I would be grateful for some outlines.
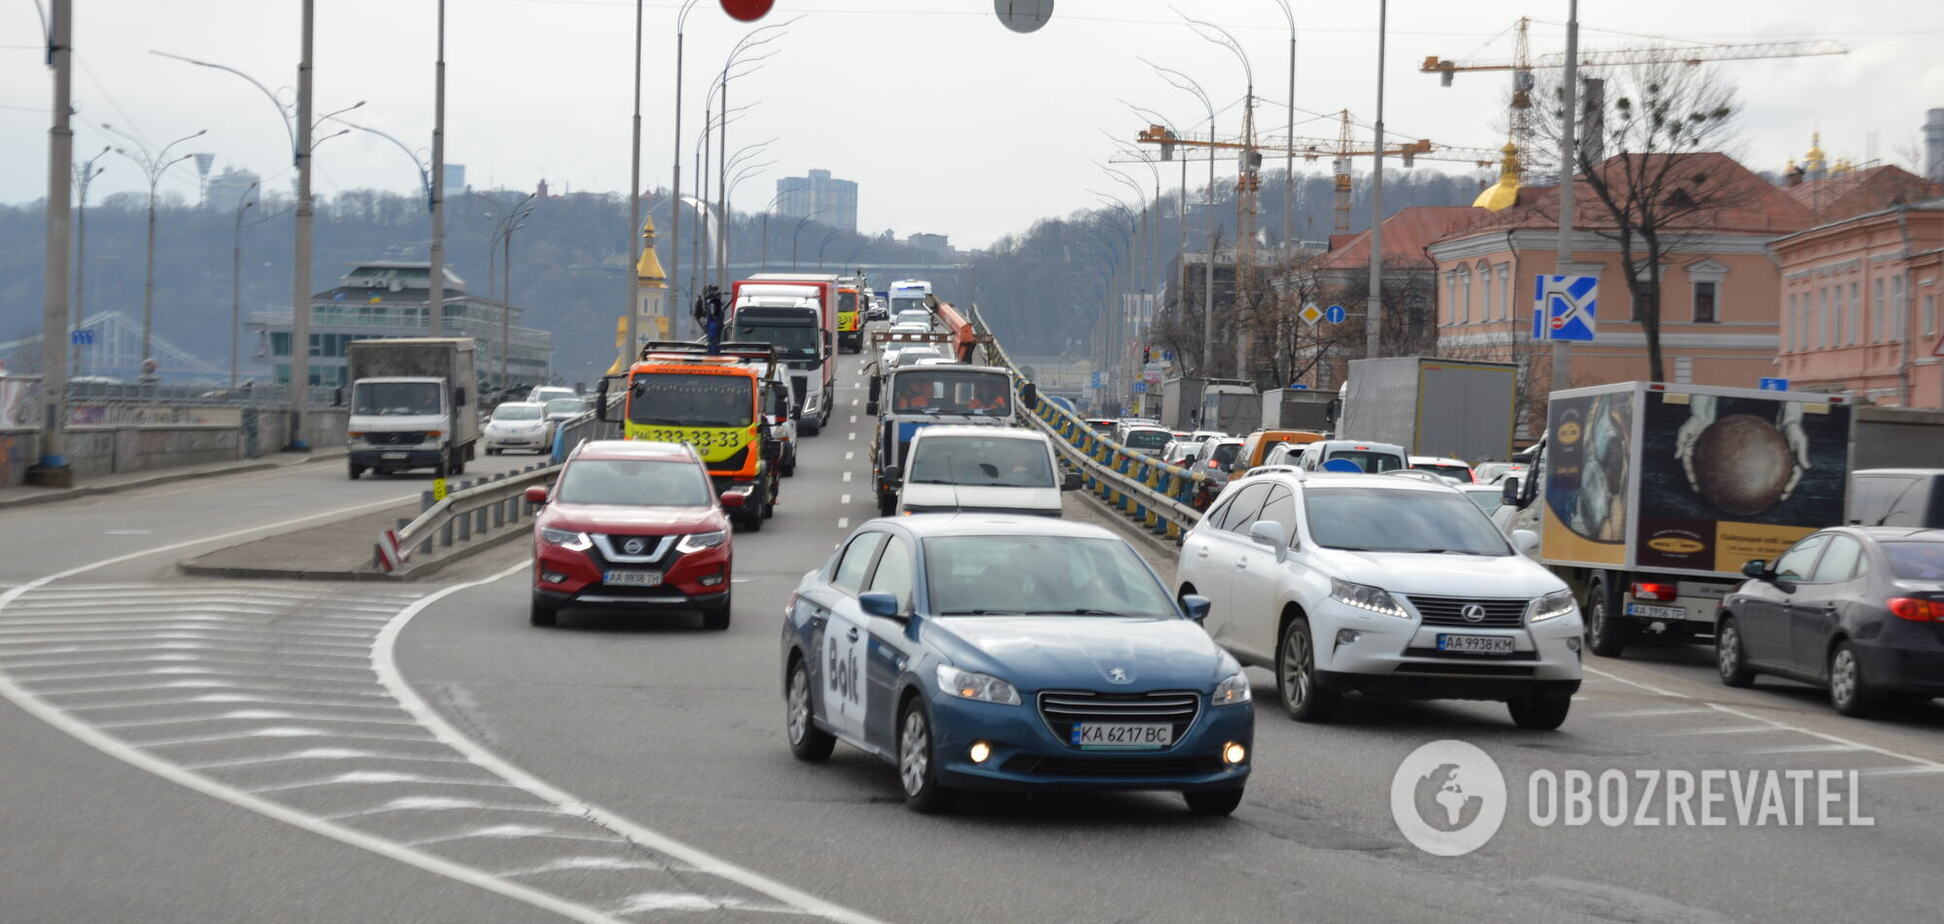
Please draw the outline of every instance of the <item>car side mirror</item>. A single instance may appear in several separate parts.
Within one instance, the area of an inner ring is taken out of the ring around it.
[[[1521,555],[1530,556],[1536,555],[1540,546],[1540,537],[1535,531],[1524,529],[1512,530],[1511,538],[1516,549]]]
[[[549,499],[549,488],[537,485],[526,488],[523,494],[524,501],[537,505],[545,505]]]
[[[1768,581],[1773,579],[1773,572],[1768,570],[1768,563],[1764,560],[1757,559],[1748,561],[1742,566],[1741,571],[1744,576],[1751,579]]]
[[[1502,483],[1500,499],[1502,505],[1517,506],[1521,498],[1521,481],[1516,477],[1506,477]]]
[[[1082,475],[1078,472],[1068,472],[1063,475],[1061,486],[1061,491],[1073,491],[1082,488]]]
[[[733,491],[719,493],[718,499],[721,506],[725,508],[739,508],[743,506],[746,500],[746,496],[741,493]]]
[[[778,441],[764,436],[760,451],[760,458],[771,463],[781,458],[781,446]]]
[[[614,422],[610,416],[609,401],[609,380],[604,377],[599,382],[596,393],[596,418],[602,422]]]
[[[1038,392],[1035,383],[1027,382],[1020,386],[1019,393],[1022,403],[1028,408],[1036,407],[1038,402]]]
[[[1253,541],[1274,550],[1278,562],[1283,561],[1288,549],[1281,524],[1266,519],[1251,524],[1248,535]]]
[[[883,479],[888,482],[901,482],[903,474],[901,466],[893,464],[884,467],[882,470]]]
[[[880,404],[875,398],[866,403],[866,414],[876,416],[880,411]]]
[[[858,601],[860,608],[866,615],[887,618],[897,618],[900,608],[898,598],[892,594],[881,592],[867,592],[859,596]]]
[[[1208,597],[1192,594],[1182,595],[1180,602],[1187,616],[1190,620],[1200,624],[1204,622],[1212,608],[1212,602]]]

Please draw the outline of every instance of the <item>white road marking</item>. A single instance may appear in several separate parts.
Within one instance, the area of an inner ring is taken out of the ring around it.
[[[851,415],[849,421],[853,425],[857,423],[857,415]]]
[[[856,438],[856,431],[852,431],[847,433],[847,439],[854,441]]]
[[[837,522],[838,528],[845,529],[849,527],[849,517],[840,517]]]
[[[1653,737],[1712,735],[1789,732],[1793,729],[1779,725],[1745,725],[1681,730],[1668,732],[1654,733]]]
[[[150,529],[109,529],[103,531],[103,535],[124,536],[133,536],[150,534],[154,531]]]
[[[851,503],[851,494],[842,494],[840,497],[840,504],[847,504]]]
[[[854,451],[847,451],[845,454],[845,460],[850,461],[854,459]]]
[[[1710,711],[1704,707],[1679,707],[1675,708],[1648,709],[1592,714],[1591,718],[1617,719],[1667,716],[1689,714],[1706,713]]]
[[[859,399],[853,398],[851,402],[851,406],[855,407],[859,405]]]
[[[1839,752],[1845,752],[1857,750],[1854,746],[1837,744],[1812,744],[1759,749],[1750,751],[1753,754],[1793,754]]]
[[[1877,768],[1861,771],[1861,775],[1875,777],[1912,775],[1944,772],[1944,766],[1937,765],[1889,768]]]
[[[842,474],[842,481],[847,482],[851,482],[853,473],[849,471],[844,471]]]

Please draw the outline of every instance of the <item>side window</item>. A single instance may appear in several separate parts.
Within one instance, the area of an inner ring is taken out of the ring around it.
[[[872,557],[888,535],[882,532],[866,532],[858,535],[849,543],[837,565],[830,580],[831,584],[847,593],[854,595],[860,592],[863,577]]]
[[[1257,519],[1275,522],[1281,526],[1285,542],[1293,542],[1295,534],[1296,514],[1293,493],[1285,486],[1278,484],[1272,488]]]
[[[1857,573],[1862,551],[1861,543],[1850,537],[1838,535],[1832,538],[1816,568],[1812,579],[1813,583],[1831,583],[1848,581]]]
[[[1259,483],[1249,485],[1238,491],[1228,506],[1228,513],[1216,526],[1226,531],[1239,533],[1245,532],[1249,524],[1255,520],[1269,489],[1268,483]]]
[[[909,544],[903,537],[891,536],[866,589],[873,592],[891,593],[900,601],[900,612],[911,612],[913,581],[914,577]]]
[[[1780,558],[1773,567],[1778,582],[1803,583],[1809,580],[1818,555],[1829,540],[1829,535],[1817,534],[1800,541]]]

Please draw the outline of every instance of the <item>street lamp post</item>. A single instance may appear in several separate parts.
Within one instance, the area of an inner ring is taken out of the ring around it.
[[[1380,0],[1376,86],[1377,94],[1371,196],[1370,247],[1368,275],[1368,295],[1366,313],[1365,358],[1381,357],[1381,326],[1382,308],[1381,293],[1382,271],[1382,176],[1384,149],[1384,70],[1386,46],[1387,0]]]
[[[771,208],[775,206],[784,194],[780,192],[764,206],[761,218],[762,224],[761,234],[762,238],[760,248],[759,267],[763,270],[767,270],[767,249],[768,239],[767,226]]]
[[[1216,256],[1216,241],[1213,213],[1215,182],[1214,145],[1217,141],[1214,110],[1211,100],[1199,84],[1180,71],[1155,65],[1150,62],[1151,66],[1175,87],[1191,93],[1204,104],[1208,117],[1211,142],[1208,183],[1205,194],[1205,223],[1209,247],[1205,269],[1204,285],[1202,375],[1213,376],[1213,309],[1214,263]]]
[[[804,226],[812,220],[809,216],[799,219],[792,235],[792,271],[797,270],[799,266],[798,259],[798,251],[797,247],[798,235]]]
[[[728,90],[732,68],[741,62],[741,56],[747,52],[770,43],[780,36],[781,31],[796,20],[792,19],[763,26],[751,31],[736,44],[726,58],[719,76],[721,120],[718,124],[721,140],[718,146],[717,205],[720,216],[720,224],[716,242],[717,286],[727,289],[727,269],[729,225],[727,143],[726,127],[728,123]],[[770,55],[765,54],[750,60],[759,62]]]
[[[630,222],[625,240],[629,241],[628,254],[633,255],[634,246],[643,230],[640,213],[641,183],[640,177],[642,53],[644,0],[636,0],[634,33],[633,108],[630,133],[631,151],[631,179],[627,194],[630,208]],[[635,361],[639,335],[637,328],[638,302],[637,282],[632,274],[624,274],[626,293],[624,320],[625,342],[623,357],[624,366]],[[506,310],[503,303],[503,337],[502,356],[504,360],[504,326]],[[505,384],[502,373],[502,389]]]
[[[832,238],[841,232],[842,229],[833,229],[825,234],[819,245],[817,266],[819,272],[823,270],[825,248]]]
[[[1253,71],[1251,62],[1241,44],[1226,30],[1215,24],[1183,16],[1192,30],[1209,42],[1224,47],[1234,55],[1244,68],[1246,84],[1242,132],[1243,154],[1239,164],[1236,196],[1237,220],[1234,238],[1233,295],[1236,346],[1235,371],[1237,377],[1248,378],[1247,356],[1251,333],[1239,310],[1242,306],[1252,304],[1248,278],[1252,269],[1256,225],[1253,192],[1245,209],[1243,190],[1245,183],[1255,189],[1257,178],[1255,139],[1255,124],[1253,118]],[[1211,169],[1214,152],[1211,148]]]
[[[442,337],[444,288],[443,284],[444,260],[444,176],[445,64],[446,1],[437,0],[437,53],[435,65],[435,113],[431,155],[431,176],[426,184],[431,216],[431,234],[428,275],[428,337]]]
[[[114,152],[127,158],[141,169],[148,184],[148,193],[145,270],[143,297],[142,381],[154,381],[156,377],[152,345],[155,235],[156,237],[158,184],[170,166],[193,158],[188,153],[170,160],[169,151],[177,145],[206,134],[206,130],[200,130],[170,142],[156,152],[136,137],[103,122],[102,129],[128,141],[133,147],[133,151],[126,147],[115,147]]]
[[[1288,0],[1276,0],[1285,15],[1289,28],[1289,56],[1286,107],[1286,169],[1283,193],[1283,221],[1281,245],[1288,249],[1292,233],[1293,207],[1293,158],[1294,154],[1293,107],[1296,67],[1297,37],[1293,14]]]
[[[1187,171],[1188,161],[1184,151],[1179,158],[1181,170],[1180,183],[1180,192],[1177,198],[1177,230],[1178,234],[1177,253],[1185,259],[1185,203],[1188,192],[1187,183]],[[1186,137],[1172,123],[1155,112],[1123,101],[1135,113],[1163,126],[1176,137]],[[1182,268],[1182,282],[1185,283],[1185,262]]]
[[[685,0],[677,15],[674,98],[674,119],[672,139],[674,149],[671,155],[673,166],[672,196],[670,205],[671,219],[670,263],[667,273],[670,295],[664,307],[668,332],[673,335],[679,315],[677,291],[680,278],[682,192],[680,162],[682,146],[681,128],[684,40],[686,19],[699,0]],[[640,233],[638,226],[630,233]]]
[[[26,474],[30,484],[63,488],[72,484],[72,470],[65,459],[66,425],[65,399],[67,371],[61,337],[68,321],[69,233],[72,157],[71,99],[73,48],[72,0],[52,0],[45,38],[47,61],[52,70],[52,119],[48,139],[48,186],[44,256],[44,281],[42,367],[42,395],[43,421],[37,463]]]
[[[241,195],[235,210],[232,259],[232,315],[230,329],[229,376],[229,387],[232,391],[237,388],[239,374],[241,229],[245,211],[256,204],[251,195],[258,187],[258,182],[252,182]]]
[[[86,271],[85,248],[86,237],[85,220],[89,189],[93,179],[105,171],[105,167],[100,167],[96,164],[110,149],[105,147],[97,155],[82,164],[74,182],[78,196],[76,212],[74,291],[71,330],[72,350],[71,373],[78,376],[83,370],[81,347],[79,332],[85,324],[85,281]]]

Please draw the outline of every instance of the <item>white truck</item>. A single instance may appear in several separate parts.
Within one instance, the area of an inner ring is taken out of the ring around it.
[[[411,469],[432,469],[441,477],[463,473],[465,464],[474,457],[480,429],[475,368],[475,341],[470,338],[404,338],[355,340],[347,348],[351,394],[347,428],[348,472],[353,481],[367,470],[382,474]]]
[[[1511,459],[1516,401],[1517,369],[1515,364],[1417,357],[1398,357],[1351,361],[1337,431],[1339,438],[1390,443],[1403,446],[1408,454],[1458,458],[1470,463]]]

